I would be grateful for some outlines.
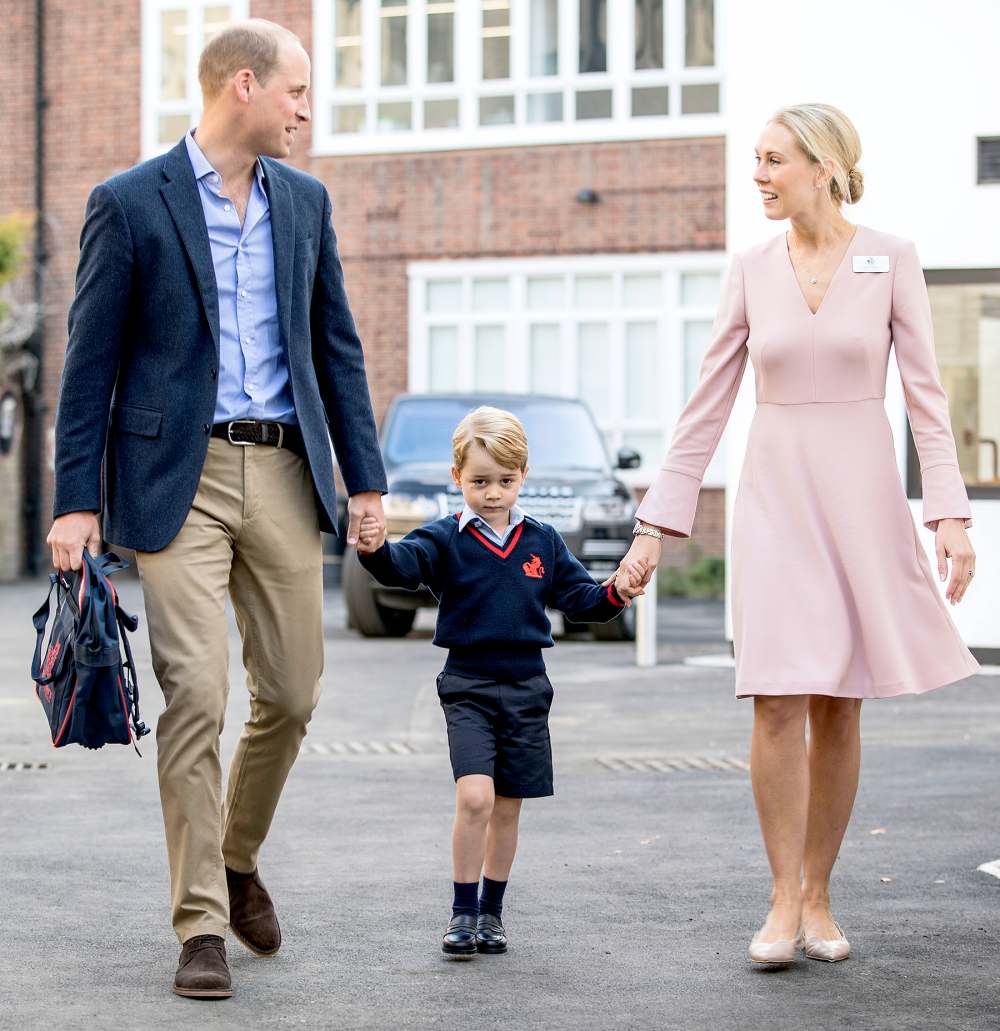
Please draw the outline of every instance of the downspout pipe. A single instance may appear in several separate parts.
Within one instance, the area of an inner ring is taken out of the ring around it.
[[[45,77],[45,0],[35,0],[35,85],[34,228],[33,297],[38,314],[36,326],[27,348],[35,358],[33,379],[25,383],[24,397],[25,423],[23,518],[25,567],[28,575],[36,575],[43,570],[41,513],[45,476],[45,421],[48,413],[44,398],[44,308],[46,271],[49,257],[46,244],[45,177],[45,115],[48,104]]]

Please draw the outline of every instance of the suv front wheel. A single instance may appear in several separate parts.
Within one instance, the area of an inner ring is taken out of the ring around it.
[[[417,610],[410,608],[404,609],[389,607],[378,602],[371,578],[358,559],[356,551],[349,547],[344,553],[342,571],[342,588],[348,616],[348,625],[356,629],[365,637],[404,637],[413,627]]]

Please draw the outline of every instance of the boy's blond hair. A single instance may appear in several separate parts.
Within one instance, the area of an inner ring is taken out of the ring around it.
[[[525,430],[519,419],[510,412],[489,406],[481,406],[464,417],[456,428],[452,440],[454,465],[460,472],[465,463],[470,445],[474,442],[483,447],[494,461],[504,468],[525,470],[528,460],[528,445]]]

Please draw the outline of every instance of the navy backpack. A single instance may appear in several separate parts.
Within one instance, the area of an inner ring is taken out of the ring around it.
[[[111,552],[94,559],[85,549],[81,570],[70,573],[62,572],[50,573],[50,589],[45,601],[32,618],[37,635],[31,675],[50,726],[53,744],[56,748],[72,743],[95,749],[109,743],[135,744],[149,729],[140,720],[136,671],[127,635],[138,628],[138,618],[123,611],[108,575],[126,568],[127,563]],[[43,659],[42,643],[50,611],[50,601],[53,588],[57,595],[56,611]],[[125,652],[123,662],[119,641]]]

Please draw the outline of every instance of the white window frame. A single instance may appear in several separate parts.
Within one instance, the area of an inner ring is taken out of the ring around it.
[[[416,262],[408,266],[409,308],[408,391],[416,393],[429,393],[429,331],[436,326],[457,327],[459,363],[457,393],[474,392],[474,345],[476,325],[502,325],[506,328],[507,352],[505,392],[520,393],[530,390],[530,326],[534,322],[560,326],[564,390],[561,396],[576,397],[577,371],[576,324],[601,321],[610,325],[610,346],[620,357],[612,365],[611,418],[597,424],[608,437],[611,463],[625,433],[662,433],[664,453],[679,415],[685,403],[684,322],[714,320],[716,305],[681,305],[681,274],[717,272],[722,280],[728,262],[724,251],[634,255],[601,255]],[[661,400],[658,420],[630,420],[624,410],[625,386],[623,381],[626,322],[656,321],[662,348],[658,371],[657,395]],[[665,294],[663,306],[655,308],[625,307],[623,303],[623,276],[638,273],[663,273]],[[577,275],[610,275],[613,280],[613,302],[611,308],[574,309],[572,298],[572,278]],[[526,282],[532,276],[563,278],[565,302],[560,310],[529,311],[526,302]],[[511,287],[507,312],[472,310],[473,279],[505,278]],[[427,312],[426,305],[428,283],[441,280],[461,280],[462,306],[459,312]],[[708,487],[726,486],[724,448],[720,446],[708,469],[703,484]],[[647,487],[658,462],[649,467],[619,473],[631,487]]]
[[[197,77],[197,64],[203,44],[201,37],[204,8],[229,3],[234,21],[249,18],[249,0],[142,0],[141,48],[141,151],[144,159],[168,151],[177,141],[165,144],[159,141],[158,125],[160,115],[189,114],[189,127],[195,126],[202,110],[202,99]],[[160,32],[161,14],[167,10],[186,10],[190,25],[196,26],[195,34],[188,37],[187,60],[187,80],[188,96],[183,100],[162,102],[159,95],[162,49]]]
[[[608,72],[580,74],[575,68],[578,49],[578,0],[559,0],[559,75],[528,77],[528,0],[511,0],[511,80],[481,80],[480,0],[455,0],[455,83],[425,83],[426,33],[412,28],[426,25],[427,0],[409,0],[408,84],[382,88],[375,80],[378,51],[377,0],[363,0],[363,88],[335,92],[333,86],[334,0],[313,0],[313,120],[312,155],[317,156],[404,152],[621,140],[723,135],[726,81],[719,63],[725,47],[725,0],[714,0],[715,66],[685,68],[684,0],[665,0],[665,70],[634,70],[634,0],[607,0],[608,36]],[[719,84],[720,113],[681,115],[681,86],[702,83]],[[526,123],[526,94],[549,91],[563,93],[565,122]],[[422,101],[442,97],[459,98],[459,125],[455,129],[422,129]],[[632,87],[669,86],[669,115],[630,117]],[[376,131],[373,117],[379,101],[411,100],[413,129],[401,131]],[[574,101],[577,90],[597,90],[612,89],[612,118],[575,121]],[[331,110],[335,97],[343,103],[367,103],[367,129],[362,133],[338,134],[331,131]],[[516,119],[512,125],[479,126],[479,98],[514,94]]]

